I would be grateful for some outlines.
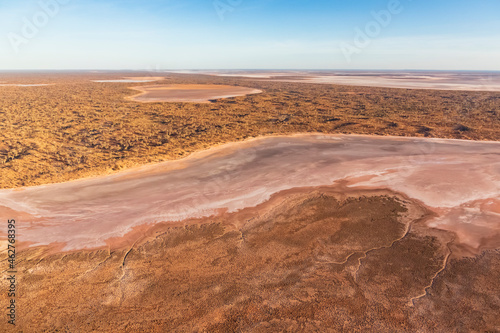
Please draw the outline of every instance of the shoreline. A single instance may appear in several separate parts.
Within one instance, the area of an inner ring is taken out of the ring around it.
[[[144,169],[157,167],[169,164],[175,162],[185,162],[194,159],[203,157],[227,148],[234,148],[234,146],[249,144],[253,144],[259,141],[268,139],[279,138],[316,137],[315,136],[337,138],[348,137],[360,137],[372,139],[392,139],[404,141],[411,141],[409,140],[436,142],[440,143],[447,142],[453,142],[489,144],[500,144],[500,141],[484,140],[473,140],[459,139],[437,138],[416,137],[408,136],[400,136],[369,134],[335,134],[316,132],[300,132],[292,134],[282,134],[264,135],[253,137],[249,137],[239,141],[232,141],[216,144],[204,149],[199,150],[191,153],[178,159],[172,159],[160,162],[155,162],[139,165],[129,168],[87,177],[80,178],[67,181],[50,183],[39,185],[0,189],[0,194],[5,191],[14,191],[35,188],[45,187],[57,184],[62,184],[78,182],[82,181],[99,179],[105,177],[110,177],[123,175]]]
[[[230,221],[241,220],[240,216],[251,217],[247,224],[256,216],[266,215],[276,207],[295,196],[308,195],[319,192],[329,195],[341,202],[351,199],[357,199],[362,200],[368,198],[382,197],[393,198],[409,211],[399,216],[400,223],[407,224],[408,231],[414,223],[425,224],[429,220],[436,216],[435,212],[418,200],[409,197],[405,194],[397,192],[387,188],[347,187],[345,181],[341,180],[333,184],[326,185],[298,187],[287,189],[271,194],[270,198],[254,206],[245,207],[233,212],[228,212],[227,209],[222,209],[211,215],[189,218],[176,221],[167,221],[151,222],[135,225],[125,235],[110,237],[105,240],[106,244],[101,246],[89,247],[74,249],[65,249],[66,244],[58,242],[47,244],[37,245],[32,242],[18,241],[17,248],[20,254],[28,252],[35,252],[44,257],[61,254],[69,255],[77,253],[85,253],[89,254],[104,251],[110,252],[121,251],[142,245],[156,238],[171,229],[222,223],[219,220],[226,219]],[[222,222],[225,227],[240,229],[245,227],[245,222],[236,225],[232,222]],[[424,228],[433,229],[426,226]]]
[[[404,195],[411,200],[417,200],[442,217],[467,213],[467,204],[480,204],[489,198],[494,201],[499,195],[494,185],[486,182],[489,177],[498,177],[493,169],[483,165],[497,149],[478,141],[436,139],[433,145],[426,145],[429,141],[422,138],[381,137],[350,135],[297,134],[292,136],[259,137],[222,145],[194,153],[181,160],[164,162],[127,170],[111,175],[41,186],[0,191],[0,201],[6,215],[17,215],[25,224],[26,241],[37,247],[55,243],[68,244],[65,250],[102,247],[112,239],[121,243],[128,233],[168,221],[169,225],[225,213],[231,214],[266,202],[275,195],[287,190],[328,186],[344,181],[353,187],[345,191],[383,189]],[[476,218],[482,219],[495,211],[493,206],[486,206],[478,211]],[[498,225],[490,219],[490,224],[482,227],[481,236],[488,229],[494,236]],[[491,238],[464,239],[476,248]],[[463,228],[444,223],[439,229]],[[458,182],[469,169],[467,182]],[[474,172],[470,165],[479,165]],[[433,184],[433,189],[426,189],[428,184]],[[447,195],[438,195],[445,190]],[[70,235],[80,235],[76,239]]]
[[[217,84],[201,85],[165,84],[159,84],[157,85],[151,85],[128,87],[128,88],[141,92],[137,94],[125,97],[125,100],[142,103],[197,103],[210,104],[212,100],[225,99],[227,98],[247,96],[264,92],[259,89],[250,88],[238,86],[221,85]],[[202,97],[201,96],[183,97],[170,96],[156,97],[146,97],[150,94],[156,91],[163,90],[166,92],[171,88],[174,90],[180,90],[185,89],[185,91],[196,90],[197,85],[202,90],[207,93],[218,88],[221,90],[225,89],[228,90],[234,89],[235,90],[241,90],[241,92],[229,92],[220,91],[220,95],[214,95]]]

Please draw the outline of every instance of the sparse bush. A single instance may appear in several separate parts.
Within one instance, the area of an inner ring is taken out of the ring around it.
[[[464,125],[460,124],[457,125],[453,127],[455,128],[452,128],[456,131],[462,132],[466,132],[471,130],[470,128]]]
[[[245,86],[263,90],[262,94],[216,100],[212,103],[139,103],[124,99],[136,93],[123,83],[93,83],[92,79],[119,78],[131,73],[94,74],[90,73],[62,74],[14,74],[2,73],[0,80],[21,83],[44,82],[56,85],[40,87],[0,87],[0,188],[64,181],[81,177],[101,174],[141,164],[179,158],[197,150],[204,149],[213,145],[261,135],[283,134],[302,132],[380,134],[401,136],[423,134],[437,137],[500,140],[500,119],[497,115],[500,109],[500,92],[466,92],[398,89],[284,82],[198,75],[171,75],[165,82],[183,84],[221,84]],[[148,73],[133,73],[144,76]],[[455,125],[464,122],[468,125]]]

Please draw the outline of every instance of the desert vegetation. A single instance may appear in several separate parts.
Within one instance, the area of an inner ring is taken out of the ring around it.
[[[130,87],[141,83],[97,83],[90,80],[118,79],[132,74],[104,72],[98,73],[83,72],[79,73],[1,73],[1,81],[12,83],[54,83],[48,86],[28,87],[0,86],[0,189],[56,182],[108,173],[138,165],[183,157],[192,152],[218,144],[264,135],[274,135],[304,132],[343,133],[436,137],[481,140],[500,140],[500,93],[400,89],[280,82],[269,80],[198,75],[169,74],[157,84],[222,84],[248,87],[263,90],[261,94],[216,100],[212,103],[138,103],[125,98],[138,93]],[[148,73],[133,73],[134,76],[148,76]]]

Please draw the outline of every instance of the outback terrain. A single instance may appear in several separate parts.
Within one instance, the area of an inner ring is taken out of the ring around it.
[[[500,140],[500,92],[483,92],[399,89],[302,83],[276,82],[272,80],[180,74],[169,74],[154,84],[213,84],[241,86],[264,91],[258,94],[217,100],[212,103],[144,103],[132,101],[126,98],[137,94],[137,90],[131,88],[152,83],[91,82],[94,80],[118,80],[127,77],[150,77],[154,80],[159,78],[159,73],[41,73],[36,74],[2,73],[1,80],[10,84],[51,84],[47,86],[0,86],[0,188],[38,185],[104,174],[139,165],[179,158],[214,145],[265,135],[288,134],[301,132],[344,133],[448,138],[482,140]]]
[[[500,92],[406,89],[313,83],[299,76],[233,75],[130,72],[53,72],[25,73],[4,72],[0,76],[0,217],[5,223],[0,232],[0,305],[6,309],[9,290],[7,220],[16,219],[16,327],[0,319],[0,332],[446,332],[496,332],[500,330]],[[150,98],[181,98],[185,101],[155,101]]]

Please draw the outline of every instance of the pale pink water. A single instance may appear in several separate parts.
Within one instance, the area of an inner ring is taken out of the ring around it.
[[[474,250],[499,246],[500,232],[500,143],[436,139],[332,135],[295,135],[297,136],[263,138],[226,145],[195,154],[184,160],[143,167],[109,176],[74,181],[66,183],[11,190],[0,190],[0,214],[3,219],[14,218],[18,220],[18,239],[37,245],[45,245],[56,242],[65,243],[65,250],[102,247],[109,238],[123,236],[134,227],[144,224],[165,221],[179,221],[187,218],[208,216],[222,209],[232,211],[254,206],[269,199],[271,195],[280,191],[298,187],[328,185],[342,179],[349,179],[350,186],[386,188],[400,192],[411,198],[419,200],[439,215],[429,222],[430,226],[456,232],[459,242]]]

